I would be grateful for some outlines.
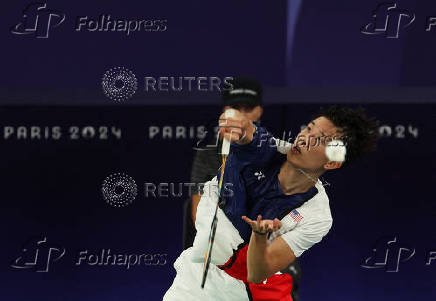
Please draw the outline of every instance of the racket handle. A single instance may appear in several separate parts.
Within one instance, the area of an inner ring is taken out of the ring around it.
[[[224,155],[228,155],[230,150],[230,141],[225,138],[223,140],[221,154]],[[227,118],[231,118],[234,117],[235,113],[236,112],[232,109],[227,109],[229,110],[226,110],[224,115],[226,119]]]

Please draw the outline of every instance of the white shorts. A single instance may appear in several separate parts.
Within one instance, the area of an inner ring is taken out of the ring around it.
[[[246,287],[243,281],[233,278],[213,264],[210,264],[207,278],[204,289],[201,288],[201,283],[203,271],[203,263],[192,262],[191,258],[192,248],[183,251],[174,264],[177,274],[171,286],[164,296],[162,301],[249,301]]]

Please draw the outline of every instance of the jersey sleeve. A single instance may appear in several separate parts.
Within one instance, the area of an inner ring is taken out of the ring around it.
[[[191,260],[194,262],[203,262],[209,241],[209,236],[218,198],[218,182],[216,177],[205,183],[203,194],[198,205],[196,216],[195,225],[197,232],[193,243]],[[218,207],[217,214],[218,223],[216,229],[215,238],[211,260],[211,263],[218,265],[224,265],[233,254],[233,253],[243,241],[237,230],[228,219],[222,210]]]
[[[281,235],[281,236],[290,247],[294,253],[295,257],[300,257],[302,253],[310,248],[315,244],[320,242],[324,236],[328,233],[332,225],[332,219],[326,219],[318,221],[312,221],[296,227],[292,230]]]

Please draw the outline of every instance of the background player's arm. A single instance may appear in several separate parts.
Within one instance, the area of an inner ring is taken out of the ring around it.
[[[205,176],[205,171],[204,166],[206,162],[204,162],[206,158],[205,157],[205,151],[197,151],[195,155],[192,167],[191,174],[191,183],[195,183],[194,189],[192,190],[191,203],[191,217],[193,222],[195,223],[195,219],[196,215],[197,207],[201,197],[202,191],[199,189],[198,184],[204,182]]]
[[[191,172],[191,183],[197,184],[192,187],[191,206],[191,213],[192,221],[195,223],[197,208],[199,202],[203,193],[203,189],[202,184],[212,179],[219,167],[219,163],[216,159],[217,147],[207,148],[196,151],[193,162]]]
[[[191,198],[191,204],[192,202],[191,209],[191,216],[192,220],[194,223],[195,224],[196,215],[197,211],[197,208],[201,198],[202,194],[198,194],[193,194]]]

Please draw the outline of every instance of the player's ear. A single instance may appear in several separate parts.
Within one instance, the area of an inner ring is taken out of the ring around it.
[[[340,168],[342,166],[342,162],[330,161],[329,161],[323,165],[324,169],[327,170],[331,170]]]
[[[256,113],[256,120],[254,121],[258,121],[262,115],[263,113],[263,109],[262,107],[258,105],[258,107],[257,105],[254,109]]]

